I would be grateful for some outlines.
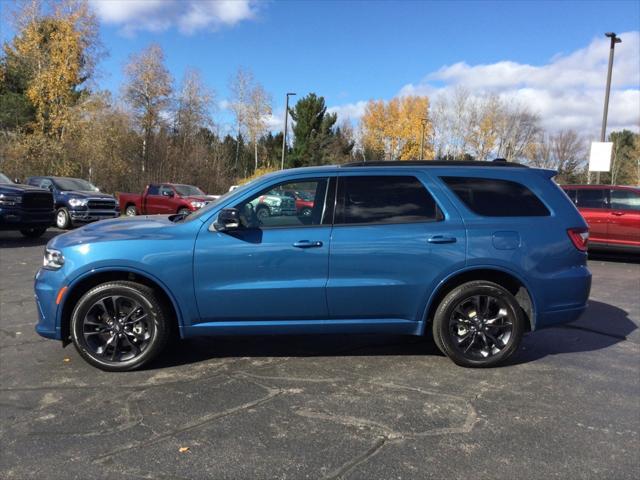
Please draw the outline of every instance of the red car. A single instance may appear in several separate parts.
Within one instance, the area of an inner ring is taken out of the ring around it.
[[[623,250],[640,253],[640,188],[627,186],[587,185],[566,185],[562,187],[574,203],[589,225],[589,247],[594,249]]]
[[[142,194],[128,193],[117,193],[120,206],[120,211],[129,216],[134,216],[138,214],[187,214],[200,208],[216,198],[207,195],[197,187],[189,185],[164,183],[165,184],[151,184],[147,186]]]
[[[286,190],[283,194],[294,199],[296,208],[297,215],[302,216],[309,216],[312,214],[314,203],[314,193],[301,190],[299,191],[290,190]]]

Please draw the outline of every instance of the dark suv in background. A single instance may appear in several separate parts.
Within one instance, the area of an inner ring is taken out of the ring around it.
[[[45,176],[29,177],[26,183],[52,192],[56,210],[55,223],[58,228],[65,229],[78,225],[104,219],[115,218],[119,216],[119,209],[118,204],[114,196],[100,192],[98,188],[86,180],[76,178]]]
[[[627,186],[587,185],[566,185],[562,187],[574,203],[589,225],[590,232],[589,249],[616,250],[640,253],[640,188]]]
[[[54,219],[54,209],[52,193],[32,186],[16,184],[0,172],[0,230],[17,230],[27,237],[40,237],[48,227],[53,225]]]

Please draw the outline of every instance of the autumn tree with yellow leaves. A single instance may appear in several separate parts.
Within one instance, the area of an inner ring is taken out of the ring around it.
[[[361,140],[364,151],[364,155],[367,160],[415,160],[421,158],[421,149],[424,127],[424,153],[423,158],[428,159],[433,158],[433,148],[430,140],[432,136],[432,126],[429,116],[429,98],[422,96],[404,96],[406,97],[395,98],[387,102],[371,100],[367,105],[361,121]]]

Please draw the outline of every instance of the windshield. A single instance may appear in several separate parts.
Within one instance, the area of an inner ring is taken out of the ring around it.
[[[13,184],[13,183],[8,177],[1,173],[0,174],[0,184]]]
[[[100,190],[89,182],[85,180],[81,179],[71,178],[57,178],[52,181],[60,191],[92,191],[97,192]]]
[[[182,196],[202,196],[206,194],[203,191],[197,187],[190,185],[173,185],[178,194]]]

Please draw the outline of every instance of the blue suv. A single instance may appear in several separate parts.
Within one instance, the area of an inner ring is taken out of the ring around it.
[[[36,273],[35,288],[40,319],[36,329],[41,336],[73,343],[85,360],[103,370],[121,371],[135,369],[157,357],[172,336],[267,334],[374,333],[422,335],[431,330],[438,348],[460,366],[490,367],[512,356],[525,332],[575,320],[585,310],[592,277],[586,265],[587,225],[566,195],[552,180],[555,172],[499,162],[380,162],[288,170],[266,175],[219,198],[216,202],[189,215],[152,216],[102,221],[53,238],[45,248],[44,266]],[[311,214],[258,216],[255,205],[273,189],[304,192],[313,201]]]

